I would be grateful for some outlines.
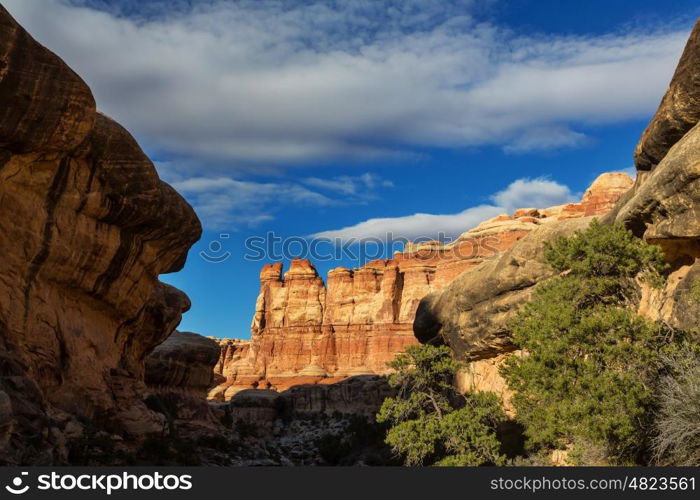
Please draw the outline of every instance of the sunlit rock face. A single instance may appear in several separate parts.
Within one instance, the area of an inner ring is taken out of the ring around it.
[[[494,266],[508,249],[534,231],[555,225],[558,221],[575,220],[606,213],[634,181],[625,174],[614,173],[601,175],[585,193],[581,201],[544,209],[527,208],[493,218],[464,233],[452,243],[428,242],[410,245],[390,259],[372,261],[355,270],[340,267],[330,271],[325,284],[309,260],[294,260],[285,274],[281,263],[265,264],[260,273],[261,286],[252,323],[250,341],[224,340],[216,373],[224,379],[210,393],[210,399],[228,400],[240,390],[253,388],[283,390],[296,385],[333,383],[351,376],[389,373],[388,363],[408,346],[418,342],[414,334],[414,320],[421,300],[428,295],[443,289],[468,270],[486,265]]]
[[[583,201],[587,208],[572,207],[555,211],[559,220],[532,231],[495,260],[484,263],[463,274],[444,289],[423,298],[414,325],[417,337],[423,342],[436,341],[447,343],[460,358],[471,361],[458,378],[461,388],[471,390],[493,390],[503,396],[505,407],[509,408],[510,394],[496,370],[514,347],[511,343],[508,321],[531,296],[535,286],[552,276],[552,271],[541,262],[545,242],[585,228],[591,217],[569,220],[566,213],[587,216],[603,213],[602,223],[622,223],[639,236],[662,247],[670,264],[667,286],[660,290],[653,290],[643,284],[639,313],[651,319],[661,319],[674,327],[697,332],[700,313],[700,151],[700,21],[692,32],[669,87],[656,113],[641,137],[634,153],[637,175],[633,186],[628,190],[630,181],[621,177],[599,178],[587,192]],[[626,192],[621,196],[608,196],[602,184],[614,190],[622,186]]]
[[[669,86],[654,116],[644,132],[635,150],[635,162],[638,173],[634,187],[616,206],[606,220],[624,223],[638,235],[662,246],[672,267],[667,286],[661,291],[646,290],[640,309],[646,316],[664,319],[674,326],[685,329],[697,328],[700,315],[700,300],[694,299],[695,295],[700,295],[700,172],[700,58],[700,20],[694,27]]]
[[[76,435],[76,418],[123,435],[140,435],[162,429],[162,419],[144,406],[144,357],[171,333],[190,304],[185,294],[159,281],[158,275],[179,270],[184,264],[188,249],[200,237],[200,224],[191,207],[170,186],[160,181],[153,165],[128,132],[110,118],[97,113],[90,89],[61,59],[32,39],[0,6],[0,152],[0,290],[0,356],[3,368],[0,380],[0,410],[5,431],[0,459],[8,463],[47,463],[64,459],[66,434]]]

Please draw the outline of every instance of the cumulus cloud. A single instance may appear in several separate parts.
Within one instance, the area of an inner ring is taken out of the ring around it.
[[[519,179],[511,183],[507,188],[492,195],[490,200],[497,205],[504,208],[508,213],[518,208],[543,208],[562,204],[575,201],[580,199],[580,195],[572,193],[569,187],[547,179],[537,178],[539,179]]]
[[[374,198],[378,189],[393,186],[390,182],[383,179],[377,175],[368,173],[358,176],[341,176],[330,179],[310,178],[305,180],[306,185],[330,192],[325,194],[295,182],[259,182],[239,180],[225,176],[213,177],[183,177],[167,163],[155,164],[162,176],[192,203],[197,213],[203,221],[205,229],[222,229],[235,230],[242,227],[254,227],[263,222],[273,220],[275,212],[286,206],[314,206],[347,205],[364,202]]]
[[[523,36],[471,17],[471,1],[405,0],[292,1],[250,0],[191,2],[127,2],[116,5],[106,1],[7,0],[3,3],[31,33],[61,56],[89,82],[102,109],[128,127],[152,150],[219,163],[222,169],[271,164],[284,166],[339,158],[350,159],[404,158],[422,147],[502,146],[510,154],[581,145],[586,141],[579,126],[622,121],[651,114],[662,95],[687,37],[687,30],[666,29],[612,33],[606,36]]]
[[[542,208],[574,201],[579,198],[566,186],[547,179],[518,179],[503,190],[496,193],[490,197],[493,205],[485,204],[468,208],[456,214],[436,214],[418,213],[401,217],[373,218],[348,227],[323,231],[310,235],[313,238],[325,238],[344,241],[377,238],[384,240],[390,235],[394,238],[405,238],[409,240],[424,239],[437,239],[441,237],[453,238],[484,221],[503,213],[511,213],[515,208],[537,207]]]
[[[351,240],[361,240],[369,238],[377,238],[384,240],[390,235],[395,238],[406,238],[410,240],[421,238],[433,239],[442,235],[452,237],[457,235],[485,220],[503,212],[502,208],[489,205],[474,206],[456,214],[436,214],[418,213],[406,216],[387,218],[373,218],[357,224],[339,229],[319,232],[310,236],[314,238],[321,238],[336,239],[344,241]]]

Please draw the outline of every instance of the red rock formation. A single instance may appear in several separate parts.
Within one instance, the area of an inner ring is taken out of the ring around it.
[[[210,392],[210,399],[228,399],[241,389],[253,388],[282,390],[301,384],[332,383],[357,374],[388,374],[387,364],[408,345],[417,343],[413,330],[415,313],[422,298],[452,282],[460,274],[505,251],[535,228],[550,221],[606,213],[634,181],[625,174],[614,173],[601,175],[585,193],[581,202],[541,210],[530,208],[517,210],[512,216],[505,214],[486,221],[449,244],[430,242],[410,245],[391,259],[371,261],[355,271],[340,267],[329,272],[326,287],[309,260],[294,260],[282,278],[282,263],[266,264],[260,272],[261,287],[251,328],[251,341],[222,341],[222,353],[216,372],[226,380]]]
[[[160,180],[154,167],[130,134],[114,121],[96,112],[91,90],[61,59],[38,43],[0,6],[0,214],[0,365],[0,463],[46,463],[66,461],[66,437],[79,437],[82,426],[77,420],[90,421],[92,426],[128,438],[163,429],[162,417],[147,409],[143,401],[147,390],[143,382],[144,357],[173,331],[190,302],[182,292],[158,281],[159,274],[176,271],[183,266],[189,248],[198,238],[202,229],[191,207],[172,188]]]

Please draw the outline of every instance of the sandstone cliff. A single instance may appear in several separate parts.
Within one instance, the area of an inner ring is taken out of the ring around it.
[[[700,21],[691,35],[670,85],[655,115],[643,134],[635,152],[637,175],[634,185],[613,207],[606,203],[609,213],[601,220],[606,223],[621,222],[634,231],[637,235],[662,246],[671,265],[666,289],[653,292],[644,286],[639,313],[654,319],[661,319],[678,328],[697,329],[700,301],[691,298],[693,287],[700,287],[700,153]],[[553,275],[548,267],[540,263],[544,242],[585,227],[591,218],[560,220],[533,231],[494,261],[487,262],[462,275],[444,289],[423,299],[418,310],[414,326],[417,337],[423,342],[446,342],[461,359],[473,360],[458,379],[462,387],[480,390],[496,389],[508,402],[509,392],[495,370],[512,348],[507,322],[531,295],[534,286]]]
[[[226,379],[210,392],[210,399],[228,400],[238,391],[251,388],[283,390],[296,385],[315,383],[328,384],[359,374],[385,374],[389,372],[387,364],[408,345],[416,343],[413,326],[416,310],[423,297],[446,286],[467,270],[481,266],[501,265],[503,257],[497,257],[531,232],[550,227],[556,222],[606,213],[632,184],[632,179],[623,173],[601,175],[585,193],[581,202],[538,210],[534,208],[517,210],[512,216],[505,214],[486,221],[448,244],[433,242],[410,245],[391,259],[372,261],[359,269],[351,270],[342,267],[329,271],[326,285],[308,260],[294,260],[283,276],[282,263],[266,264],[260,272],[261,287],[252,324],[250,341],[222,340],[222,353],[215,372]],[[581,224],[574,221],[567,225],[573,228]],[[507,288],[509,282],[505,281],[499,285]]]
[[[183,266],[189,247],[200,237],[200,224],[191,207],[170,186],[160,181],[154,167],[129,133],[111,119],[96,112],[91,90],[61,59],[32,39],[0,5],[0,157],[0,254],[0,357],[3,367],[0,379],[0,423],[3,427],[0,460],[7,463],[44,463],[65,460],[66,436],[79,437],[86,424],[125,436],[162,430],[162,417],[145,407],[144,357],[171,333],[190,304],[185,294],[158,281],[159,274],[177,271]]]
[[[207,402],[206,395],[215,377],[213,369],[219,359],[220,351],[218,343],[211,339],[192,333],[175,331],[146,358],[145,373],[145,382],[149,389],[149,397],[147,401],[151,408],[166,416],[169,432],[179,438],[186,437],[195,439],[203,434],[218,434],[223,428]]]
[[[639,175],[632,190],[618,203],[606,220],[625,224],[641,237],[658,244],[664,249],[671,266],[670,276],[666,288],[659,292],[646,294],[639,309],[642,313],[655,319],[660,317],[676,327],[686,329],[698,328],[699,300],[692,300],[691,291],[700,284],[700,152],[700,20],[692,32],[667,91],[635,150],[635,162]]]
[[[204,398],[215,377],[213,369],[219,360],[220,354],[219,344],[213,340],[194,333],[176,331],[166,339],[163,343],[156,347],[146,360],[145,381],[149,387],[159,390],[177,390]]]

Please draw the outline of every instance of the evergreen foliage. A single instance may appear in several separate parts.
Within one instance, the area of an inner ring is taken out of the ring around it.
[[[460,364],[452,358],[449,348],[442,346],[421,345],[408,347],[405,353],[397,356],[390,366],[397,371],[391,375],[389,381],[391,386],[397,389],[397,395],[386,399],[377,416],[378,423],[386,422],[391,426],[387,432],[386,441],[394,451],[402,456],[406,465],[474,466],[495,464],[502,465],[506,459],[499,451],[500,445],[496,433],[497,425],[506,420],[499,398],[490,393],[460,395],[454,389],[454,376]]]
[[[621,226],[604,226],[595,221],[587,229],[547,245],[544,259],[560,275],[538,286],[531,301],[517,315],[512,322],[513,341],[526,354],[510,358],[501,371],[515,395],[513,400],[519,420],[525,427],[529,450],[565,447],[582,443],[589,447],[604,447],[609,463],[637,463],[647,447],[651,417],[655,403],[654,396],[661,366],[661,356],[674,337],[656,324],[637,315],[635,310],[639,300],[639,282],[645,282],[652,287],[661,285],[666,266],[661,248],[646,243]]]

